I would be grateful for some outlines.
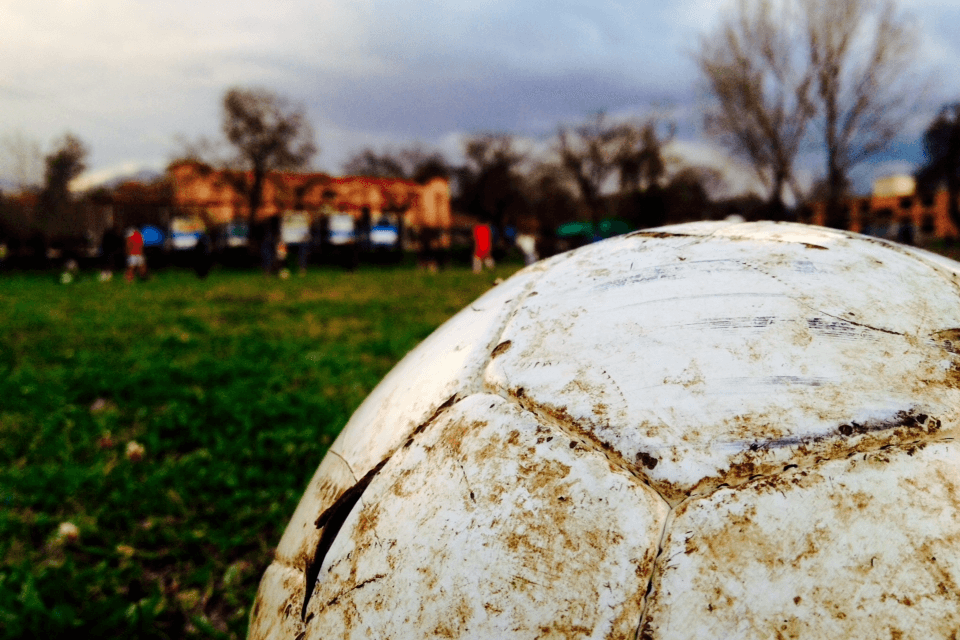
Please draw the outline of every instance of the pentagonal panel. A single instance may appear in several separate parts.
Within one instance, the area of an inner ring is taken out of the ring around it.
[[[248,636],[249,640],[287,640],[298,637],[304,627],[301,616],[304,591],[304,573],[302,569],[274,561],[267,569],[262,578],[251,614]]]
[[[673,502],[723,483],[734,484],[798,461],[844,455],[849,450],[923,438],[957,427],[960,306],[959,290],[942,268],[903,251],[850,234],[795,225],[761,223],[734,225],[702,224],[663,228],[585,247],[548,271],[517,308],[502,336],[486,375],[487,388],[515,396],[529,409],[558,420],[621,457]]]
[[[960,557],[955,553],[960,543],[960,448],[954,442],[886,449],[759,480],[683,503],[670,520],[640,638],[645,640],[719,638],[954,638],[960,623]]]
[[[405,638],[446,637],[469,638],[633,638],[668,507],[654,492],[595,450],[586,449],[560,431],[538,423],[527,413],[495,396],[475,395],[453,406],[398,450],[367,487],[324,560],[307,611],[306,638]]]
[[[478,390],[483,367],[509,315],[529,287],[539,278],[541,266],[526,269],[477,299],[439,328],[398,363],[357,409],[331,449],[346,460],[357,477],[361,477],[385,458],[421,424],[455,395],[463,397]]]

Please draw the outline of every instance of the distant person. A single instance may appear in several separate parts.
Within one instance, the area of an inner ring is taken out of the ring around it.
[[[124,239],[116,227],[110,226],[104,232],[101,242],[101,280],[109,280],[114,271],[123,271],[125,259],[124,252]]]
[[[915,241],[915,229],[912,220],[904,219],[900,221],[897,232],[897,241],[903,244],[909,245],[913,245]]]
[[[146,279],[147,275],[146,263],[144,253],[144,242],[142,234],[134,227],[129,227],[126,233],[126,240],[125,245],[126,249],[127,261],[126,282],[132,282],[135,274],[142,280]]]
[[[297,262],[299,276],[304,277],[306,274],[309,255],[309,235],[306,241],[291,245],[295,251]]]
[[[110,226],[103,233],[101,240],[100,258],[99,262],[100,272],[99,281],[106,282],[112,279],[113,272],[118,270],[122,271],[125,266],[124,240],[122,236],[114,226]]]
[[[275,252],[276,258],[276,266],[274,270],[282,280],[290,277],[290,270],[287,265],[288,263],[288,250],[287,245],[282,239],[277,243]]]
[[[212,242],[208,233],[205,231],[201,233],[193,250],[193,263],[195,272],[198,277],[202,279],[207,277],[212,267],[213,261]]]
[[[271,274],[275,273],[278,267],[277,253],[278,245],[280,238],[280,217],[275,215],[262,222],[260,230],[262,234],[260,246],[261,251],[262,267],[265,274]]]
[[[30,257],[30,266],[33,268],[46,269],[48,265],[47,262],[47,249],[46,242],[42,234],[36,232],[27,240],[27,250]]]
[[[532,234],[522,233],[517,235],[516,240],[516,244],[523,254],[525,265],[529,266],[539,260],[536,249],[536,237]]]
[[[439,271],[439,251],[440,235],[439,230],[431,227],[425,227],[419,230],[418,266],[433,273]]]
[[[476,224],[473,229],[474,244],[473,263],[473,273],[480,273],[484,267],[492,269],[494,266],[494,261],[491,254],[492,250],[493,236],[490,225],[484,224]]]
[[[79,273],[79,265],[75,258],[70,258],[65,261],[63,273],[61,274],[60,281],[63,284],[68,284],[74,281],[77,277]]]

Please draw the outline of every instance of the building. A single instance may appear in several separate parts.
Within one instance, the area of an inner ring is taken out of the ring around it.
[[[949,193],[942,189],[932,194],[918,194],[915,181],[911,176],[897,175],[878,179],[874,182],[872,195],[847,198],[842,205],[842,226],[852,231],[874,235],[886,235],[884,231],[906,224],[911,225],[920,240],[927,240],[959,237],[960,231],[949,216]],[[809,222],[820,225],[827,225],[826,202],[820,201],[809,204]]]
[[[322,173],[270,172],[264,182],[262,203],[257,213],[258,221],[291,211],[303,211],[313,216],[335,211],[348,213],[358,220],[375,223],[384,212],[397,215],[406,229],[432,229],[449,230],[452,223],[449,182],[443,178],[434,178],[422,184],[409,180],[355,176],[335,177]],[[244,187],[252,182],[251,173],[215,169],[196,161],[179,161],[170,165],[168,172],[173,205],[179,214],[199,217],[207,224],[223,224],[249,218],[249,205]]]

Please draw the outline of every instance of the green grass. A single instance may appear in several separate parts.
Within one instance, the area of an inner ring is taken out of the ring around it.
[[[62,286],[54,274],[0,274],[0,637],[243,637],[258,582],[310,476],[351,413],[396,361],[450,316],[514,269],[507,267],[478,277],[459,268],[435,274],[404,269],[321,270],[284,281],[251,273],[214,272],[206,281],[182,271],[162,272],[146,283],[97,282],[91,274]],[[71,544],[57,534],[64,521],[79,527],[79,539]],[[144,445],[145,457],[137,463],[124,454],[131,440]]]

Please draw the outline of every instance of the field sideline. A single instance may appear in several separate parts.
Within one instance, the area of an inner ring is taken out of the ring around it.
[[[310,476],[351,413],[394,363],[451,315],[518,268],[507,266],[478,276],[458,267],[435,274],[407,269],[313,270],[304,277],[281,280],[250,272],[215,271],[204,281],[186,271],[166,270],[144,283],[98,282],[93,274],[83,274],[75,283],[60,285],[55,274],[0,274],[0,638],[77,636],[159,638],[197,637],[242,638],[258,582]]]

